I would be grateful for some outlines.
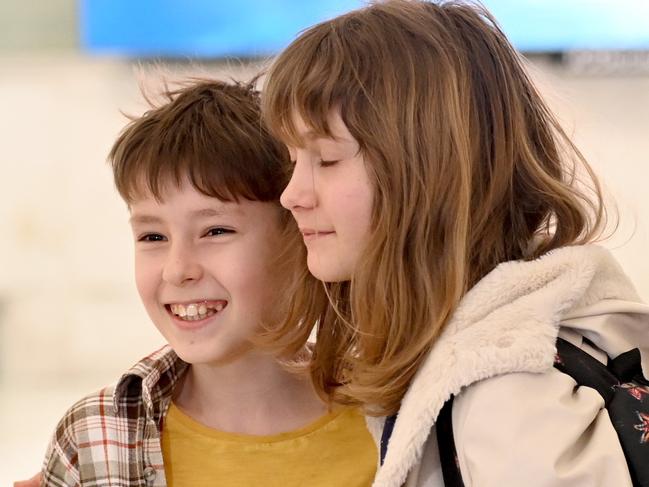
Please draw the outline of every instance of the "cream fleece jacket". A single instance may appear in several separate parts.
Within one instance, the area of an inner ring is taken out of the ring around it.
[[[374,487],[443,487],[434,426],[441,407],[451,394],[456,395],[453,410],[454,435],[462,476],[467,487],[550,486],[591,487],[595,486],[620,487],[632,486],[623,454],[602,399],[596,391],[585,387],[576,388],[574,380],[553,368],[556,337],[560,335],[604,362],[632,348],[640,347],[644,376],[649,377],[649,307],[641,302],[633,286],[608,251],[596,245],[561,248],[531,262],[509,262],[501,264],[468,292],[413,380],[403,399],[383,465],[377,471]],[[378,444],[385,418],[367,418],[368,426]],[[597,348],[582,341],[587,337]]]

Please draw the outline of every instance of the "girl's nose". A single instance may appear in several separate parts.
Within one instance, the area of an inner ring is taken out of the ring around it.
[[[298,153],[290,180],[283,192],[280,198],[281,205],[291,211],[313,208],[316,204],[315,184],[313,170],[313,166],[310,162],[307,157],[303,156]]]

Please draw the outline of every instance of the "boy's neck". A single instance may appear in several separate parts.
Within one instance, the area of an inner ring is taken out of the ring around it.
[[[222,431],[255,435],[270,435],[297,429],[312,422],[327,412],[327,407],[316,394],[309,379],[304,377],[299,377],[283,369],[273,357],[265,354],[250,352],[239,358],[226,364],[192,364],[174,394],[174,401],[176,405],[195,420],[209,427]]]

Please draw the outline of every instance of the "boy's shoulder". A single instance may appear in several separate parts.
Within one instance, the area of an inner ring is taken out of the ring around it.
[[[77,449],[91,437],[97,438],[96,431],[101,431],[103,436],[109,436],[115,431],[121,432],[134,431],[139,420],[145,417],[158,422],[173,391],[174,386],[187,368],[187,364],[178,358],[174,351],[167,345],[140,360],[122,375],[118,381],[84,397],[74,403],[66,412],[57,426],[53,441],[68,448]]]
[[[80,483],[81,476],[91,481],[108,478],[109,466],[119,466],[118,471],[109,474],[110,480],[121,479],[125,481],[113,485],[130,485],[130,475],[134,472],[142,472],[144,467],[140,464],[145,456],[141,449],[152,448],[151,454],[157,455],[160,448],[145,440],[145,430],[147,439],[153,439],[158,428],[150,426],[152,422],[158,427],[171,397],[174,386],[187,368],[187,364],[179,359],[168,345],[135,363],[116,383],[84,397],[70,407],[58,424],[46,455],[43,472],[46,485],[64,485]]]

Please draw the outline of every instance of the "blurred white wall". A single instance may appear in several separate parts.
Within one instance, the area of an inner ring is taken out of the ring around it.
[[[649,246],[649,72],[647,63],[630,67],[638,74],[625,76],[623,68],[607,72],[604,66],[600,74],[586,74],[556,65],[540,62],[531,68],[544,96],[566,129],[600,178],[609,199],[608,208],[619,213],[619,225],[616,231],[603,245],[611,249],[635,284],[644,300],[649,299],[649,259],[646,252]]]
[[[76,398],[118,378],[125,368],[163,343],[140,306],[132,278],[131,238],[125,207],[114,190],[105,157],[114,139],[126,120],[119,112],[139,113],[143,110],[132,65],[122,61],[90,59],[73,54],[55,55],[34,54],[18,56],[0,55],[0,134],[1,146],[0,209],[0,432],[0,486],[38,470],[47,441],[58,418]],[[544,92],[619,204],[622,219],[618,235],[609,243],[645,298],[649,298],[649,259],[645,256],[649,241],[649,159],[649,77],[601,76],[597,77],[574,74],[555,65],[540,63],[533,68]],[[255,66],[213,67],[205,68],[216,76],[248,77]]]

